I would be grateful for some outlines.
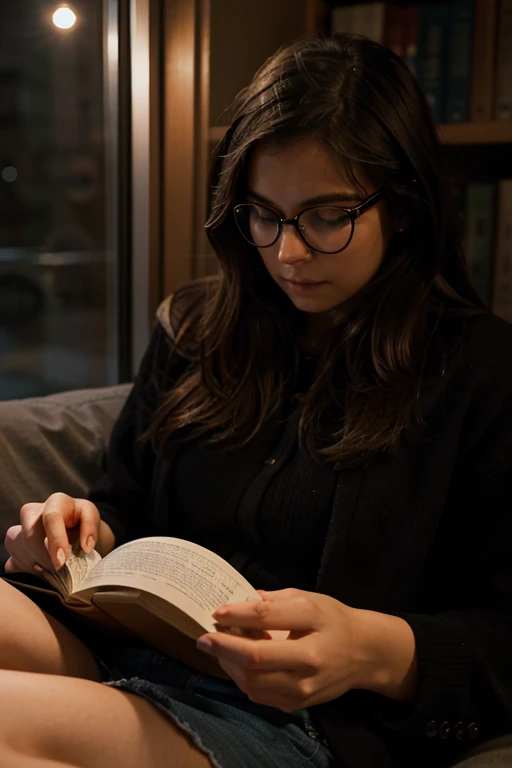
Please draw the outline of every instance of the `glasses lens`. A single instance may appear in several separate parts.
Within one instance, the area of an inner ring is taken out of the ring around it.
[[[352,221],[343,209],[336,207],[318,207],[304,211],[299,218],[299,225],[304,238],[312,249],[327,253],[340,251],[348,244],[352,233]]]
[[[266,247],[272,244],[277,238],[279,231],[279,224],[277,216],[269,208],[255,204],[243,204],[235,208],[235,216],[237,224],[243,236],[251,243],[259,247]]]

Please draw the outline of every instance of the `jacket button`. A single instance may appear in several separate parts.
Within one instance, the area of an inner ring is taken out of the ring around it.
[[[435,738],[438,734],[438,730],[437,725],[435,721],[431,721],[426,724],[425,729],[425,733],[428,738]]]
[[[466,729],[467,733],[469,739],[474,740],[478,738],[479,736],[479,729],[475,722],[469,724]]]
[[[456,739],[461,740],[464,738],[465,732],[464,724],[460,721],[455,724],[454,729],[454,734]]]
[[[449,722],[445,721],[440,725],[439,732],[439,734],[441,738],[441,739],[445,739],[449,738],[450,735],[452,730]]]

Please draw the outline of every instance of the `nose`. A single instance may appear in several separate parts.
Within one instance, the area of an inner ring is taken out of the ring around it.
[[[308,261],[312,259],[312,252],[296,230],[294,226],[290,225],[284,225],[278,244],[279,248],[278,253],[278,260],[284,264],[294,264],[301,261]]]

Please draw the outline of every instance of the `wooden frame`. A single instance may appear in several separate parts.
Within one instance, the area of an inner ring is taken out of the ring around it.
[[[450,123],[439,125],[439,131],[440,139],[444,144],[465,145],[487,145],[512,143],[512,122],[508,121],[494,121],[482,122]]]
[[[162,68],[161,64],[164,47],[162,32],[163,6],[161,0],[153,0],[150,4],[149,27],[150,36],[149,65],[150,70],[149,93],[149,109],[150,113],[149,126],[149,237],[148,262],[148,321],[152,325],[157,307],[164,297],[162,273],[163,261],[163,217],[162,202],[163,180],[162,168],[163,140],[161,125],[162,103]]]
[[[209,67],[208,55],[209,24],[207,0],[164,0],[163,101],[162,123],[163,129],[163,177],[162,184],[163,218],[162,278],[164,294],[168,295],[197,275],[201,250],[198,235],[198,222],[204,219],[206,208],[206,181],[205,172],[207,145],[207,116],[205,112],[208,94],[205,76]]]

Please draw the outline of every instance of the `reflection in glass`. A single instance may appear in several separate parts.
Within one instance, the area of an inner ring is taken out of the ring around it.
[[[70,29],[59,29],[52,18],[60,3],[42,0],[2,3],[0,31],[0,399],[22,397],[80,387],[99,386],[116,381],[117,370],[115,281],[117,254],[110,233],[115,232],[114,165],[116,135],[108,132],[109,110],[105,38],[108,16],[103,7],[113,6],[111,0],[76,0],[68,5],[76,15],[76,22]]]

